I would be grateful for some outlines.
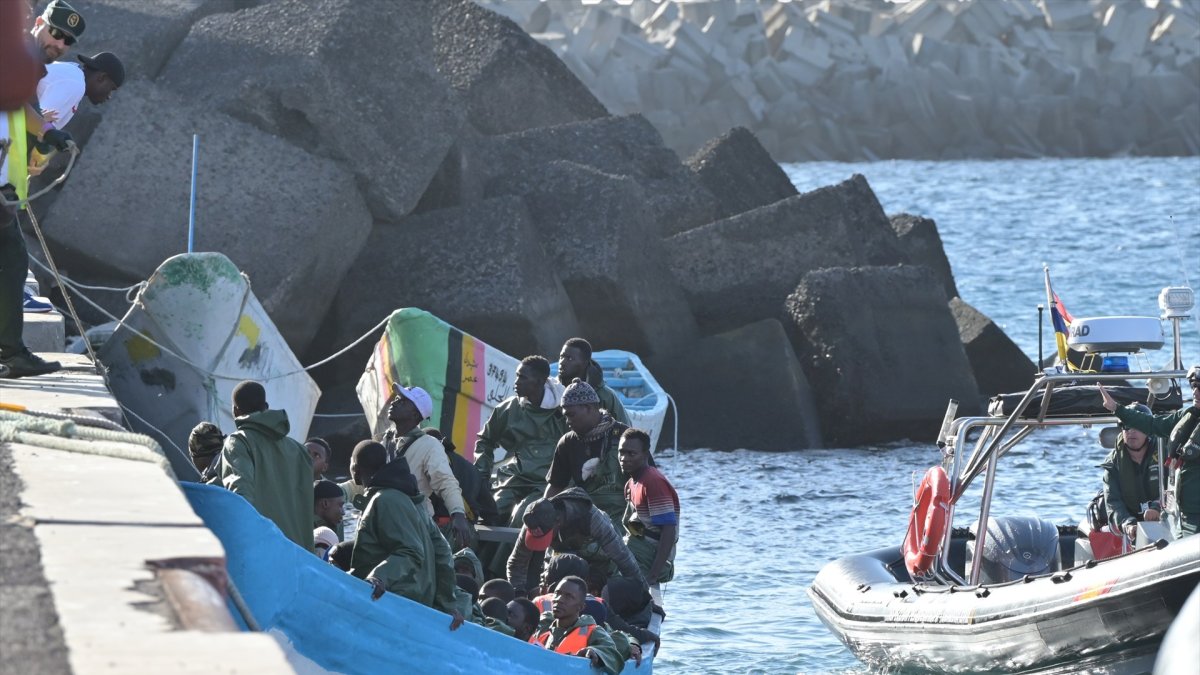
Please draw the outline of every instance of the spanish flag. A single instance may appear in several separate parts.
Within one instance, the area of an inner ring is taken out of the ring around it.
[[[1049,274],[1048,266],[1044,266],[1044,273],[1047,302],[1050,312],[1055,335],[1058,357],[1058,363],[1069,370],[1073,368],[1068,359],[1067,339],[1069,334],[1069,328],[1074,319],[1067,310],[1059,297],[1052,289]]]

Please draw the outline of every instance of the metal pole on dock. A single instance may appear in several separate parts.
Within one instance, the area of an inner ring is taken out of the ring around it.
[[[197,185],[198,144],[199,140],[198,134],[193,134],[191,181],[190,202],[188,232],[187,252],[192,253],[194,248],[195,228],[195,220]]]

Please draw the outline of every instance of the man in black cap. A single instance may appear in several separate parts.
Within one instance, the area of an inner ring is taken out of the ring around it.
[[[31,31],[45,62],[49,64],[64,56],[76,42],[85,30],[85,23],[81,14],[63,0],[51,0],[42,15],[37,18]]]
[[[78,56],[79,63],[59,62],[46,65],[46,74],[39,82],[37,90],[38,106],[45,121],[59,129],[63,129],[76,113],[79,102],[85,95],[93,105],[99,105],[108,101],[116,90],[125,82],[125,71],[122,63],[117,56],[109,52],[101,52],[91,57]]]

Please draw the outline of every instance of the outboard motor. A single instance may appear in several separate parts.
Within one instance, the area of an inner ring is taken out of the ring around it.
[[[1044,574],[1058,570],[1058,529],[1052,522],[1034,517],[989,517],[981,567],[980,583],[1001,583],[1019,579],[1026,575]],[[976,539],[967,542],[967,557],[968,567],[973,558]],[[977,532],[977,523],[971,525],[972,535]]]

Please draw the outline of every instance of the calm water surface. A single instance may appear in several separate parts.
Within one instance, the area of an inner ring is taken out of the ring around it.
[[[899,443],[884,447],[821,450],[790,453],[688,451],[661,461],[680,494],[683,515],[677,579],[666,587],[668,616],[657,671],[673,673],[867,673],[816,618],[805,591],[823,564],[843,555],[899,543],[906,526],[915,476],[939,460],[933,446]],[[1161,286],[1185,282],[1200,287],[1200,159],[1050,160],[959,162],[814,163],[784,166],[802,192],[838,182],[857,172],[866,175],[887,213],[909,212],[935,218],[962,297],[996,321],[1032,358],[1037,356],[1036,304],[1044,302],[1041,265],[1048,262],[1056,290],[1073,315],[1157,314],[1156,296]],[[1095,441],[1095,429],[1043,431],[1005,457],[997,487],[995,514],[1036,514],[1060,523],[1078,522],[1085,504],[1100,487],[1098,464],[1106,453]],[[1184,330],[1185,360],[1200,363],[1200,341],[1195,320]],[[1160,367],[1168,356],[1165,350],[1150,359]]]

